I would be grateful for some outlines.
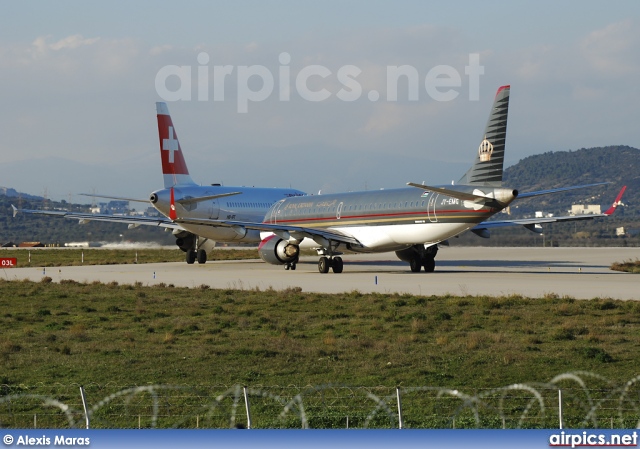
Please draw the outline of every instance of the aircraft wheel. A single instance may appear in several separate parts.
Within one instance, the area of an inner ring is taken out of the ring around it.
[[[197,251],[197,260],[199,264],[205,264],[207,260],[207,254],[205,250],[203,249],[201,249]]]
[[[290,263],[289,265],[288,263],[284,265],[285,272],[286,271],[290,270]]]
[[[330,268],[330,263],[328,258],[323,256],[324,257],[320,257],[318,264],[318,269],[320,273],[328,273]]]
[[[186,252],[186,260],[187,264],[194,264],[194,263],[196,259],[196,251],[192,250],[190,250]]]
[[[435,260],[432,258],[427,258],[424,262],[424,268],[425,272],[434,272],[435,270]]]
[[[420,271],[422,267],[420,261],[420,259],[416,258],[412,258],[409,262],[411,271],[415,273]]]
[[[343,261],[341,257],[334,257],[332,261],[332,268],[334,273],[342,273],[343,271]]]
[[[292,263],[291,266],[291,270],[296,270],[296,263]]]

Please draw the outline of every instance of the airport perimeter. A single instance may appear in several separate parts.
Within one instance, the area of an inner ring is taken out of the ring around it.
[[[637,428],[639,406],[637,384],[640,376],[620,385],[613,385],[600,376],[585,372],[560,374],[546,383],[521,383],[490,389],[467,391],[432,386],[370,387],[331,385],[304,386],[178,385],[151,385],[128,387],[113,385],[64,385],[60,384],[21,386],[22,391],[0,396],[0,428],[62,429],[67,428],[116,429],[148,429],[152,428],[211,429],[237,428],[270,429],[495,429],[575,428],[610,429]],[[5,393],[9,392],[9,386],[0,386]]]

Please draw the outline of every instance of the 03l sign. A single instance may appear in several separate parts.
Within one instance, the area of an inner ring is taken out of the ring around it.
[[[5,268],[17,267],[17,259],[15,258],[0,258],[0,267]]]

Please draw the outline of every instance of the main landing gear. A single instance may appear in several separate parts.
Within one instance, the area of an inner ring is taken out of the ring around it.
[[[187,264],[194,264],[196,259],[199,264],[205,264],[207,260],[207,253],[204,249],[200,249],[196,250],[192,249],[186,252],[186,260]]]
[[[296,270],[297,264],[297,259],[296,261],[287,263],[284,266],[285,270]]]
[[[200,264],[205,264],[207,260],[207,252],[205,243],[207,243],[208,239],[199,237],[190,233],[186,233],[177,238],[176,243],[185,253],[185,259],[187,264],[194,264],[196,260]]]
[[[434,244],[425,248],[425,245],[415,245],[407,249],[395,252],[400,260],[408,262],[410,267],[411,271],[415,273],[420,272],[424,267],[424,271],[428,273],[435,271],[435,257],[438,251],[438,246]]]
[[[422,257],[417,256],[409,260],[411,272],[420,272],[423,267],[425,272],[435,272],[435,261],[433,256],[429,257],[430,256]]]
[[[318,269],[320,273],[328,273],[331,268],[334,273],[343,273],[343,261],[341,257],[330,257],[322,256],[319,260],[318,265]]]

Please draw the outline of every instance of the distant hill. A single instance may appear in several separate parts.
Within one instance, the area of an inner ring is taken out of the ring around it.
[[[610,185],[579,190],[518,201],[519,209],[526,211],[537,210],[566,214],[571,205],[583,203],[609,205],[624,184],[628,187],[623,199],[625,216],[640,216],[640,150],[627,146],[608,146],[570,151],[548,152],[527,157],[505,170],[504,177],[504,185],[518,188],[521,192],[609,181]]]
[[[491,231],[491,239],[481,239],[470,232],[451,240],[452,245],[495,246],[624,246],[640,246],[640,150],[627,146],[608,146],[570,151],[548,152],[528,157],[505,169],[504,185],[523,192],[602,182],[612,182],[607,185],[519,200],[512,203],[510,218],[532,217],[536,211],[566,216],[573,204],[601,205],[603,211],[610,206],[622,186],[626,185],[627,189],[622,200],[623,204],[612,217],[543,225],[544,236],[533,233],[520,226],[501,228]],[[616,237],[617,228],[624,228],[626,233],[624,237]],[[506,219],[506,215],[500,214],[496,219]]]
[[[40,197],[19,192],[18,192],[14,189],[0,186],[0,195],[3,195],[12,198],[22,198],[32,200],[41,200],[44,198]]]

